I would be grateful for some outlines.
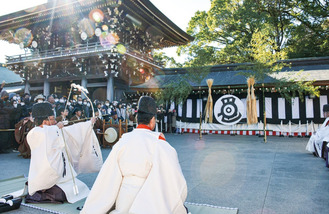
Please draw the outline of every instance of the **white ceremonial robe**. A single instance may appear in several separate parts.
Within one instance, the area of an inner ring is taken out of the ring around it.
[[[59,186],[64,191],[67,198],[68,202],[73,203],[86,197],[89,193],[88,187],[81,181],[76,178],[77,173],[82,173],[96,172],[100,170],[103,162],[101,153],[97,138],[94,133],[92,125],[90,121],[79,123],[62,128],[67,146],[65,148],[62,132],[56,125],[52,126],[35,127],[28,133],[27,138],[28,143],[31,149],[31,159],[28,180],[28,186],[29,194],[31,195],[40,190],[48,189],[55,185]],[[75,178],[75,182],[78,187],[79,194],[74,195],[73,190],[73,184],[72,173]]]
[[[101,170],[84,205],[83,209],[80,213],[86,214],[93,213],[97,214],[106,213],[111,210],[110,214],[126,214],[130,213],[137,214],[186,214],[186,210],[184,204],[187,194],[187,189],[186,182],[181,170],[176,152],[174,148],[170,146],[168,142],[159,139],[160,134],[147,129],[137,128],[131,132],[123,135],[110,153]]]
[[[316,154],[320,157],[322,157],[322,149],[323,141],[329,138],[329,124],[327,127],[326,124],[327,124],[329,120],[329,116],[324,122],[321,127],[317,130],[315,134],[312,135],[308,142],[307,147],[306,145],[306,150],[312,153],[316,152]]]

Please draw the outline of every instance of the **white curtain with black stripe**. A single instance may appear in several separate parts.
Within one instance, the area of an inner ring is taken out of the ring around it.
[[[299,106],[299,99],[298,97],[294,97],[293,99],[292,97],[292,104],[291,102],[292,112],[292,119],[300,119]]]
[[[305,98],[306,112],[306,118],[314,118],[314,112],[313,108],[314,110],[313,103],[313,99],[311,99],[308,97]]]
[[[272,117],[272,98],[270,97],[265,97],[265,102],[266,118],[267,118],[271,119]]]

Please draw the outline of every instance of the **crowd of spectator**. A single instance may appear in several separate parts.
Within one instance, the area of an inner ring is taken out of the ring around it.
[[[86,120],[93,116],[93,109],[97,118],[106,121],[110,121],[115,124],[118,120],[127,121],[133,126],[135,121],[134,117],[137,111],[137,103],[120,101],[98,100],[93,100],[92,103],[87,99],[80,96],[68,97],[56,94],[52,94],[47,97],[41,94],[35,95],[34,96],[27,93],[22,94],[14,93],[8,93],[3,89],[4,83],[0,86],[0,93],[1,97],[0,104],[0,152],[7,152],[13,149],[15,153],[18,149],[19,145],[14,135],[13,129],[17,128],[20,121],[24,121],[24,125],[29,120],[33,122],[31,115],[33,103],[48,102],[53,106],[54,114],[56,118],[57,122],[62,121],[65,125],[71,122]],[[176,132],[176,111],[172,109],[166,110],[161,104],[158,108],[157,122],[158,120],[158,131],[172,133]]]

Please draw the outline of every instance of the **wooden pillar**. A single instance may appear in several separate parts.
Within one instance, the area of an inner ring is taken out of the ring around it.
[[[29,93],[30,95],[30,85],[28,81],[29,80],[26,80],[25,85],[24,93]]]
[[[111,101],[112,103],[114,96],[114,81],[113,81],[114,79],[113,74],[110,74],[108,79],[107,80],[107,99]]]
[[[46,97],[50,95],[50,86],[49,81],[50,80],[46,79],[44,81],[44,86],[43,95],[46,96]]]
[[[81,86],[87,89],[87,80],[85,76],[84,76],[81,81]],[[82,92],[81,95],[82,99],[85,99],[86,97]]]

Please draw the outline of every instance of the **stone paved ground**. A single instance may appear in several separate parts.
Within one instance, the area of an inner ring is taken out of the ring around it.
[[[187,181],[189,191],[187,201],[192,202],[239,208],[239,214],[307,214],[328,213],[329,207],[329,172],[323,160],[315,157],[305,151],[308,138],[291,138],[269,137],[267,145],[263,143],[261,138],[254,136],[205,135],[200,142],[198,134],[186,134],[180,135],[166,134],[166,138],[177,151],[183,172]],[[0,180],[28,173],[29,160],[25,160],[17,156],[17,153],[0,154],[1,167]],[[79,178],[91,187],[97,175],[98,174],[80,175]],[[43,213],[41,212],[24,208],[10,213]],[[103,157],[106,158],[111,149],[103,149]]]

